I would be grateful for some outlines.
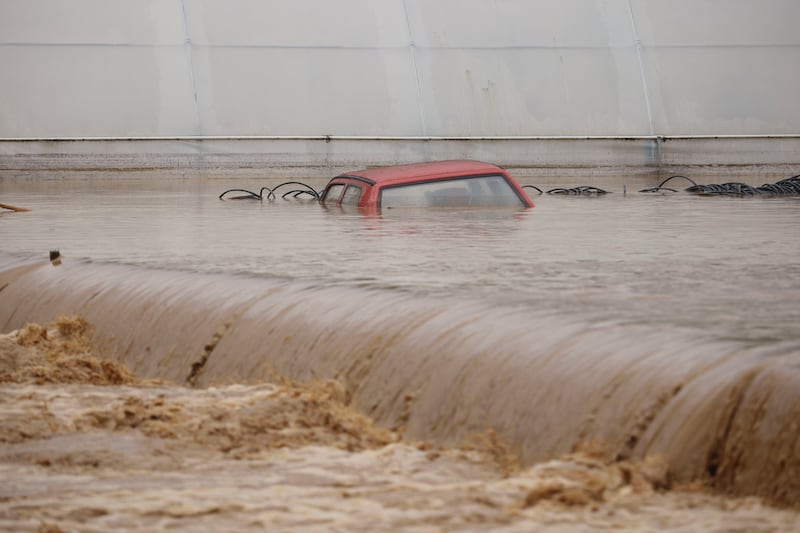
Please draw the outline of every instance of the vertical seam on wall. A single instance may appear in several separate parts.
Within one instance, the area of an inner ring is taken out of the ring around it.
[[[196,82],[193,63],[192,50],[192,42],[189,34],[188,19],[187,12],[185,6],[184,0],[180,0],[180,4],[184,30],[184,46],[185,54],[189,69],[189,73],[194,107],[195,123],[197,135],[202,135],[202,128],[199,109]]]
[[[649,96],[649,91],[645,72],[641,41],[639,37],[632,5],[632,0],[627,0],[628,7],[636,49],[638,60],[647,115],[650,135],[655,135],[655,132]]]
[[[418,110],[420,119],[421,131],[422,136],[427,135],[427,130],[424,113],[423,96],[422,87],[416,57],[416,47],[412,32],[410,21],[406,4],[406,0],[401,0],[405,19],[408,36],[408,43],[411,61],[415,76],[417,96]]]

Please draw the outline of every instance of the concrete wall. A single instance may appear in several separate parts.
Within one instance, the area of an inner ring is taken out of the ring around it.
[[[768,161],[778,175],[799,162],[800,88],[800,1],[781,0],[339,0],[1,0],[0,13],[0,172],[59,166],[73,169],[154,168],[306,168],[335,168],[454,156],[478,158],[546,173],[595,166],[609,171],[660,172],[667,165],[711,169],[733,158],[739,170]],[[751,137],[745,150],[755,158],[741,163],[739,141],[662,142],[688,135]],[[605,137],[584,142],[536,139],[542,136]],[[64,138],[116,138],[115,142],[76,142]]]
[[[760,134],[800,134],[800,31],[800,3],[795,0],[462,0],[137,0],[3,0],[0,5],[0,137],[251,135],[468,136]]]

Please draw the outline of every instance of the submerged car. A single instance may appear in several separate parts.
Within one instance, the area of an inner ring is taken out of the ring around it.
[[[505,207],[532,208],[534,204],[519,184],[502,168],[492,164],[466,160],[456,160],[372,168],[342,174],[331,179],[320,196],[321,203],[330,206],[356,206],[360,208],[373,208],[386,209],[400,207]]]

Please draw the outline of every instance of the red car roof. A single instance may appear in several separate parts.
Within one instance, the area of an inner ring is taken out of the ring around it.
[[[453,175],[488,174],[500,172],[501,168],[495,165],[478,161],[462,160],[454,160],[425,163],[418,163],[385,167],[373,168],[344,173],[340,176],[356,176],[367,179],[383,184],[397,180],[412,181],[421,180],[439,176]]]

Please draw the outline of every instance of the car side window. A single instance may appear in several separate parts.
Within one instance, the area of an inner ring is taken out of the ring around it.
[[[323,199],[323,203],[330,205],[334,205],[338,204],[339,198],[344,187],[344,184],[333,184],[328,187],[326,191]]]
[[[347,186],[341,201],[341,205],[357,206],[361,197],[362,190],[360,186],[351,184]]]

